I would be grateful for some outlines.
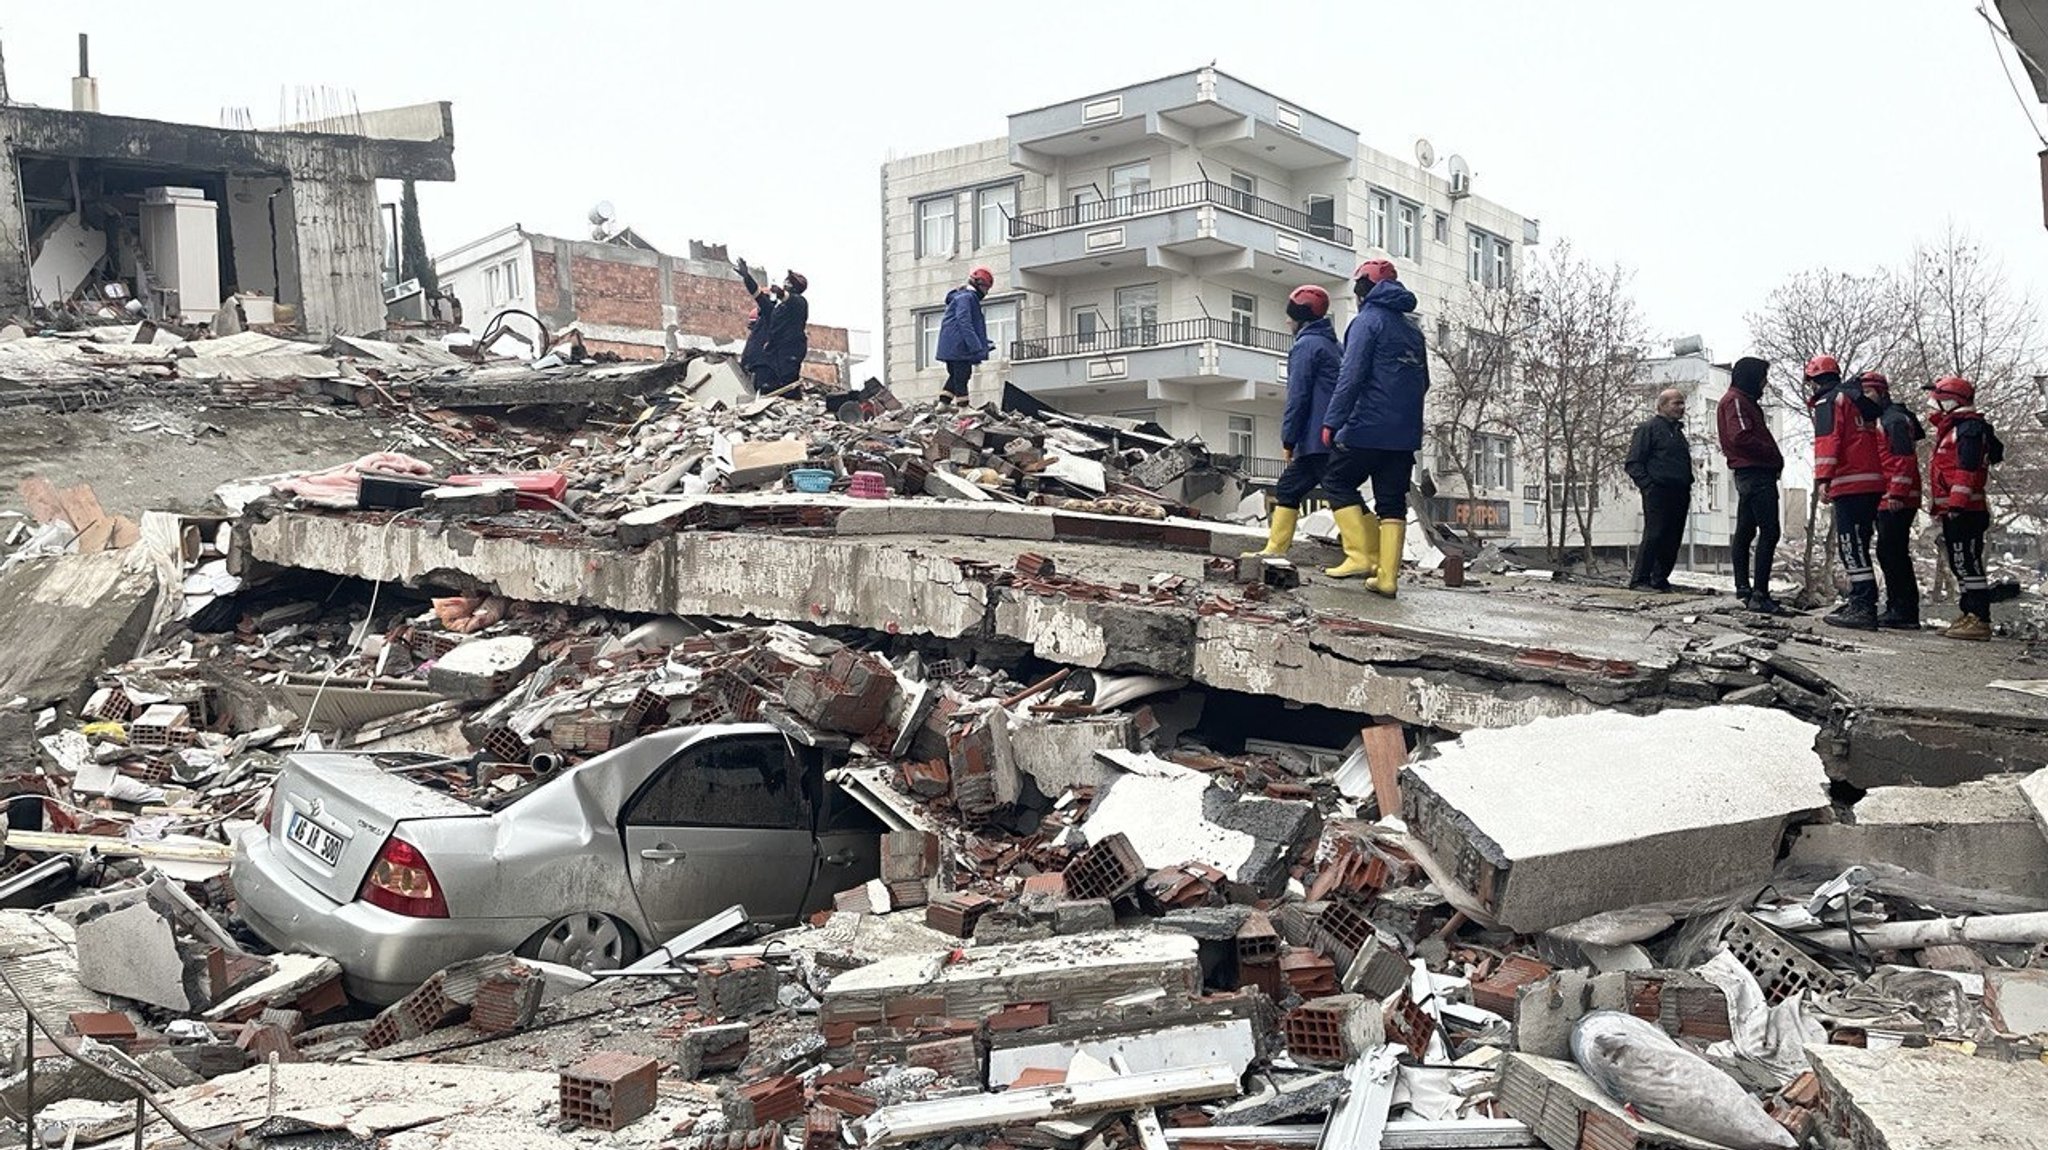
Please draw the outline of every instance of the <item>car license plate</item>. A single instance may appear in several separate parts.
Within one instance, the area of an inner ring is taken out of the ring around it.
[[[331,868],[338,864],[343,845],[342,839],[302,814],[293,812],[288,823],[287,838],[293,843],[317,857]]]

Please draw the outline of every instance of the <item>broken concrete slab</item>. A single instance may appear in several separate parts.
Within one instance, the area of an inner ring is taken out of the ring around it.
[[[134,658],[149,637],[162,586],[156,559],[144,548],[28,559],[0,576],[0,634],[9,637],[0,647],[0,701],[23,695],[33,707],[83,700],[101,669]]]
[[[944,1017],[976,1021],[1016,1002],[1048,1002],[1061,1020],[1113,1019],[1124,1009],[1116,1001],[1130,995],[1153,1011],[1188,1003],[1199,991],[1201,979],[1196,940],[1183,934],[1116,931],[967,949],[955,956],[946,951],[894,955],[838,975],[824,991],[822,1017],[826,1023],[880,1014],[892,1001],[909,995],[940,1000]]]
[[[2012,969],[1993,967],[1984,972],[1985,987],[1984,1001],[2001,1033],[2023,1036],[2048,1035],[2048,971],[2036,968]]]
[[[1240,1076],[1259,1054],[1251,1020],[1240,1018],[1229,1021],[1157,1028],[1144,1032],[1065,1042],[1051,1042],[994,1049],[988,1055],[986,1084],[995,1090],[1016,1082],[1027,1070],[1056,1071],[1064,1076],[1076,1058],[1085,1056],[1108,1065],[1112,1057],[1121,1057],[1128,1072],[1138,1073],[1219,1064],[1231,1066]]]
[[[77,928],[80,981],[93,990],[181,1012],[200,1011],[211,1004],[205,958],[182,947],[170,920],[148,904],[134,904],[81,923]]]
[[[1983,908],[2011,911],[2048,908],[2048,839],[2023,793],[2022,776],[2004,775],[1942,787],[1883,787],[1872,789],[1852,806],[1849,822],[1803,826],[1793,841],[1786,862],[1837,871],[1852,865],[1909,872],[1958,889],[1987,895],[2002,904]]]
[[[1055,797],[1073,787],[1106,785],[1122,773],[1096,757],[1096,750],[1130,751],[1135,745],[1135,728],[1130,716],[1122,713],[1073,719],[1058,719],[1040,716],[1012,716],[1007,735],[1015,768],[1032,778],[1042,793]]]
[[[1403,812],[1411,832],[1477,902],[1509,929],[1532,933],[1614,908],[1711,896],[1770,875],[1788,817],[1825,806],[1827,777],[1813,744],[1816,728],[1789,714],[1752,708],[1719,707],[1638,717],[1615,712],[1544,720],[1508,730],[1469,732],[1432,759],[1403,769]]]
[[[428,685],[436,693],[453,698],[475,701],[486,701],[500,697],[539,664],[535,641],[522,634],[468,640],[434,661],[428,673]]]
[[[1937,1047],[1876,1049],[1816,1044],[1805,1049],[1821,1085],[1823,1118],[1830,1128],[1846,1133],[1846,1145],[1891,1150],[1944,1150],[1969,1142],[1982,1145],[2037,1145],[2048,1125],[2048,1065],[2035,1061],[2008,1062]]]

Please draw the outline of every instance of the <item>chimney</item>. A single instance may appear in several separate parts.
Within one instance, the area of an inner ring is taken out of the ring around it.
[[[72,80],[72,107],[75,112],[99,112],[99,99],[97,81],[89,72],[88,37],[86,33],[78,33],[78,73]]]

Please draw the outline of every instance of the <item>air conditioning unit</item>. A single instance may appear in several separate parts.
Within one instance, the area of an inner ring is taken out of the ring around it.
[[[1451,196],[1460,197],[1470,194],[1470,176],[1465,173],[1454,173],[1451,178]]]

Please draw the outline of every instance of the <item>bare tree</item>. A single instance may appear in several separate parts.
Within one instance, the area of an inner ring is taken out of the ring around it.
[[[1938,239],[1917,243],[1909,267],[1895,278],[1895,316],[1901,317],[1901,331],[1888,365],[1896,392],[1925,385],[1951,373],[1969,379],[1976,387],[1977,403],[2008,446],[2005,463],[1992,471],[1994,521],[2004,527],[2023,517],[2038,522],[2048,517],[2048,439],[2035,415],[2043,400],[2035,375],[2040,353],[2040,312],[2036,301],[2010,281],[2002,262],[1973,237],[1951,224]],[[1945,566],[1936,565],[1937,594],[1945,581]]]
[[[1440,315],[1437,338],[1430,342],[1435,361],[1429,397],[1440,469],[1446,468],[1462,483],[1451,486],[1470,498],[1485,485],[1476,471],[1476,447],[1482,435],[1513,438],[1516,430],[1515,365],[1525,321],[1526,298],[1512,284],[1493,288],[1475,282]]]
[[[1593,567],[1592,528],[1601,489],[1611,487],[1619,475],[1632,427],[1643,417],[1645,324],[1629,289],[1630,274],[1618,264],[1600,268],[1578,257],[1568,242],[1560,242],[1532,269],[1523,287],[1528,299],[1523,347],[1522,431],[1545,470],[1546,541],[1555,557],[1564,549],[1571,528],[1576,527],[1586,568]]]
[[[1804,416],[1808,409],[1808,389],[1803,377],[1804,364],[1815,355],[1833,355],[1847,374],[1883,365],[1900,338],[1898,293],[1892,276],[1883,270],[1857,274],[1820,267],[1796,273],[1769,294],[1762,310],[1747,315],[1753,353],[1771,362],[1768,401]],[[1797,601],[1810,603],[1821,597],[1814,565],[1821,494],[1816,483],[1809,494],[1801,567],[1802,586]],[[1828,549],[1828,569],[1817,574],[1822,583],[1828,579],[1833,553]]]

